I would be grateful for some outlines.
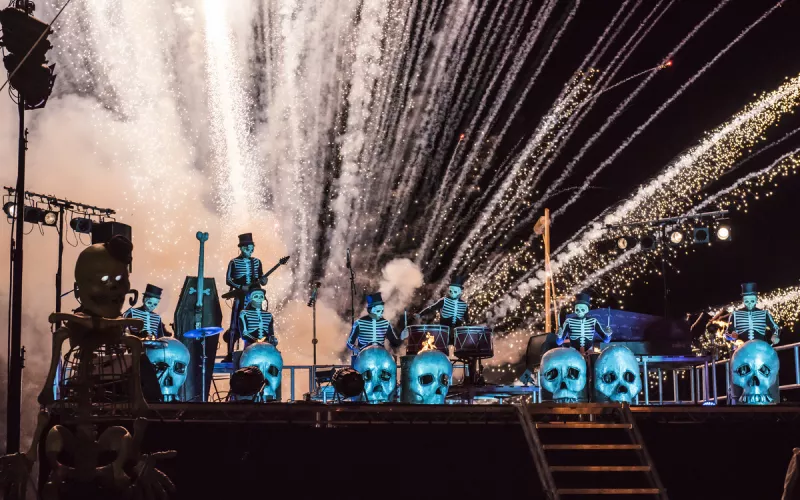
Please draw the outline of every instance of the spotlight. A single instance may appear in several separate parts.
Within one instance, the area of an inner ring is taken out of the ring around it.
[[[240,369],[233,373],[230,379],[230,392],[237,396],[248,397],[256,395],[263,388],[265,381],[264,375],[258,367],[249,366]]]
[[[650,250],[654,248],[656,244],[656,238],[652,235],[645,235],[640,238],[639,243],[642,250]]]
[[[617,247],[621,250],[625,251],[633,247],[636,243],[636,239],[627,235],[626,237],[622,237],[617,240]]]
[[[693,230],[693,243],[698,244],[704,244],[709,242],[710,237],[709,233],[709,229],[705,227],[698,227]]]
[[[23,214],[23,220],[26,222],[37,224],[43,221],[45,212],[43,209],[37,207],[25,206]]]
[[[10,202],[6,202],[3,206],[3,210],[9,219],[10,218],[15,218],[16,214],[16,203],[13,201],[8,201]]]
[[[47,210],[49,211],[45,211],[42,220],[42,224],[49,226],[55,226],[58,221],[58,212]]]
[[[93,221],[88,218],[78,217],[70,220],[70,226],[75,232],[79,233],[90,234],[92,230],[93,225]]]
[[[362,394],[364,390],[364,380],[361,374],[352,368],[347,367],[339,369],[335,372],[331,380],[331,382],[338,394],[346,398],[350,398],[358,396]]]
[[[729,241],[731,237],[730,228],[730,227],[723,225],[717,229],[716,234],[718,240],[721,241]]]
[[[676,246],[683,242],[684,237],[682,232],[677,230],[676,230],[672,232],[671,233],[669,237],[671,245]]]

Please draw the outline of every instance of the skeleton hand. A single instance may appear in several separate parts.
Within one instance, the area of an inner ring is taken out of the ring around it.
[[[416,313],[412,316],[418,321],[422,321],[420,320],[422,319],[420,314]]]
[[[266,285],[268,281],[268,277],[264,276],[259,280],[261,284],[261,286],[266,286]]]
[[[409,336],[407,328],[404,328],[401,333],[401,337],[400,335],[401,340],[404,340]]]
[[[773,345],[777,345],[780,341],[780,339],[778,335],[773,335],[771,339],[772,346]]]
[[[269,343],[276,347],[278,345],[278,341],[277,337],[273,336],[271,337],[270,338]]]

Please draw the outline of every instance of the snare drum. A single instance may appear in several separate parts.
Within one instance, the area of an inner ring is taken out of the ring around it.
[[[491,328],[484,326],[464,326],[455,328],[455,347],[454,352],[456,357],[464,359],[473,358],[477,358],[484,359],[493,357],[493,333]]]
[[[407,328],[408,332],[407,355],[414,355],[421,351],[424,345],[432,343],[433,349],[437,350],[449,356],[449,349],[448,345],[449,337],[449,327],[445,325],[409,325]]]

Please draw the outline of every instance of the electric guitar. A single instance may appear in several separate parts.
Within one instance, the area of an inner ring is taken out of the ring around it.
[[[248,285],[244,283],[247,278],[243,277],[237,280],[233,280],[238,284],[242,284],[242,288],[232,288],[227,292],[221,296],[224,299],[237,298],[241,300],[245,298],[251,287],[261,283],[255,283]],[[282,257],[277,264],[270,269],[263,275],[262,279],[267,278],[281,266],[286,264],[289,260],[291,256]]]

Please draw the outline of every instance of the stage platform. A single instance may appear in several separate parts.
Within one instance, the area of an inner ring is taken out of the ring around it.
[[[145,450],[178,450],[178,458],[157,465],[175,481],[180,499],[288,496],[295,499],[488,498],[546,498],[541,460],[537,458],[536,442],[547,448],[547,434],[532,438],[531,429],[565,426],[589,426],[628,409],[617,404],[553,405],[482,404],[429,406],[396,404],[370,405],[351,403],[331,405],[307,403],[152,404],[146,418],[150,421],[144,441]],[[800,406],[745,407],[675,406],[629,407],[633,420],[670,499],[723,498],[729,499],[780,498],[785,472],[794,447],[800,446]],[[553,470],[567,470],[586,465],[622,465],[614,454],[604,451],[584,455],[585,464],[563,456]],[[614,488],[624,473],[598,472],[591,476],[603,488]],[[116,424],[131,426],[131,420],[111,418],[97,422],[100,427]],[[52,420],[69,425],[68,415],[54,415]],[[658,498],[654,496],[627,495],[623,498]],[[47,464],[42,462],[42,478],[47,475]]]

